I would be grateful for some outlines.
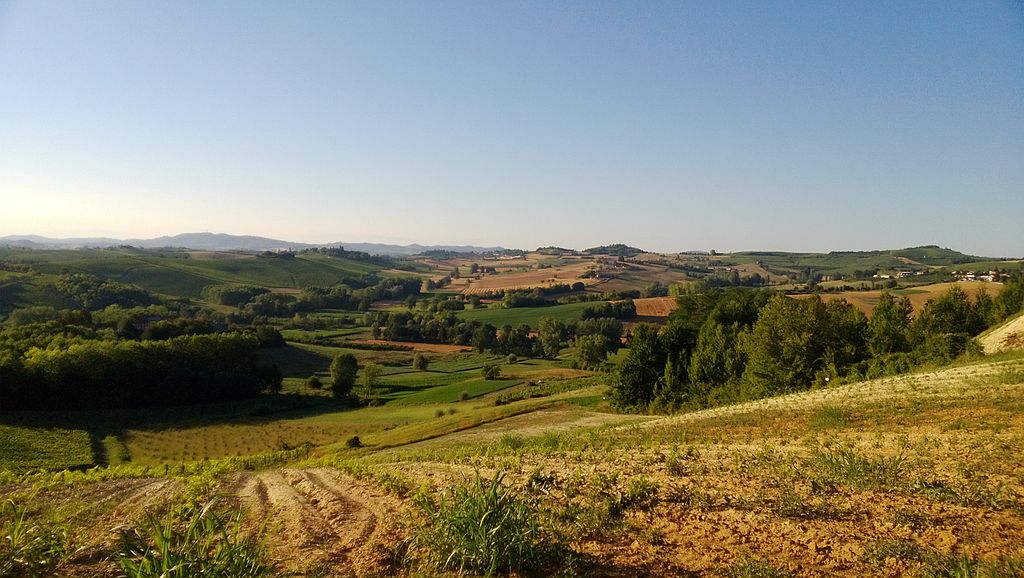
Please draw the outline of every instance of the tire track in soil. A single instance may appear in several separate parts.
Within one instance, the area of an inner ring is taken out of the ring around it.
[[[232,493],[245,509],[247,520],[255,526],[266,523],[269,543],[278,557],[304,567],[317,567],[343,575],[358,575],[379,572],[388,566],[387,547],[399,541],[400,537],[389,521],[396,519],[401,503],[376,488],[369,487],[332,470],[321,468],[305,470],[285,469],[242,474],[232,487]]]

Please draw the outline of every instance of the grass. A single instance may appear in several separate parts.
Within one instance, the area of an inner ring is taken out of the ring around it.
[[[518,496],[509,488],[502,484],[502,474],[496,474],[489,480],[482,479],[478,473],[470,485],[456,487],[442,494],[435,500],[424,494],[416,495],[415,502],[427,520],[417,536],[418,545],[424,549],[428,561],[442,571],[469,572],[490,576],[525,571],[536,571],[563,558],[567,550],[545,522],[536,505]]]
[[[168,513],[161,518],[151,515],[138,527],[122,533],[118,562],[124,575],[129,578],[183,578],[202,576],[233,578],[276,576],[282,575],[270,561],[262,531],[253,536],[244,536],[241,527],[241,511],[220,515],[214,510],[212,502],[181,521]]]
[[[585,308],[596,305],[601,305],[605,302],[583,302],[541,307],[528,307],[507,309],[491,308],[471,309],[457,312],[457,316],[461,319],[469,321],[474,320],[484,323],[488,323],[500,327],[509,324],[516,326],[523,324],[533,327],[537,327],[542,317],[547,317],[562,321],[570,321],[579,319],[581,313]]]
[[[37,576],[50,575],[70,553],[70,543],[67,528],[53,520],[43,520],[29,515],[27,504],[7,499],[0,503],[0,576]]]
[[[380,270],[380,266],[321,255],[301,255],[294,258],[284,258],[257,256],[243,259],[196,260],[185,258],[183,253],[175,251],[107,249],[103,250],[0,251],[0,258],[14,258],[29,263],[36,270],[53,276],[64,270],[89,273],[122,282],[135,284],[155,292],[173,296],[199,297],[203,288],[211,284],[228,283],[252,284],[261,286],[299,288],[310,285],[328,285],[336,283],[345,277],[357,276]]]
[[[0,446],[3,450],[0,454],[0,470],[6,470],[17,473],[38,469],[49,469],[53,470],[82,468],[94,465],[96,461],[93,451],[93,445],[88,433],[84,430],[33,426],[27,423],[23,425],[0,425]]]

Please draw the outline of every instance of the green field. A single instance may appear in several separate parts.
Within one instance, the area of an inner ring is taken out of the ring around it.
[[[38,469],[60,470],[65,469],[74,469],[91,466],[96,463],[89,434],[84,430],[52,427],[42,427],[27,422],[22,425],[0,425],[0,470],[21,472]],[[0,417],[0,421],[10,423],[10,417],[23,422],[26,416],[16,416]]]
[[[603,305],[603,301],[588,302],[573,303],[543,307],[528,307],[507,309],[491,308],[471,309],[457,312],[458,317],[465,320],[474,320],[500,327],[506,324],[517,326],[524,323],[535,328],[542,317],[548,317],[565,322],[578,320],[582,311],[587,307]]]
[[[356,277],[380,270],[379,266],[356,261],[315,254],[301,255],[292,258],[257,256],[233,259],[193,259],[183,252],[144,251],[123,249],[103,250],[64,250],[40,251],[0,250],[0,258],[29,264],[38,272],[55,275],[64,271],[88,273],[121,282],[134,284],[155,292],[174,296],[199,297],[203,288],[211,284],[234,283],[273,287],[300,288],[311,285],[332,285],[347,277]]]

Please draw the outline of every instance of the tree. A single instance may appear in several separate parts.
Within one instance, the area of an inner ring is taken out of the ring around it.
[[[821,332],[822,320],[825,315],[825,307],[818,297],[800,300],[776,294],[767,302],[751,332],[744,338],[744,346],[748,359],[743,378],[744,395],[748,400],[809,387],[821,363],[825,345]]]
[[[620,365],[610,393],[615,405],[622,408],[646,407],[653,399],[661,387],[665,357],[660,348],[657,335],[654,329],[646,324],[640,324],[634,330],[628,352]]]
[[[330,366],[330,371],[332,378],[332,393],[336,399],[343,399],[349,395],[355,383],[358,370],[358,362],[355,356],[350,353],[341,353],[334,358]]]
[[[913,310],[908,297],[902,297],[898,300],[886,290],[881,295],[868,322],[868,346],[872,355],[879,356],[891,353],[903,352],[908,350],[908,334],[910,326],[910,318]]]
[[[376,387],[379,379],[383,372],[382,366],[374,362],[369,362],[364,365],[361,379],[361,383],[363,388],[363,398],[370,399],[376,397]]]
[[[599,334],[581,335],[575,340],[576,352],[576,365],[581,368],[594,370],[599,369],[603,366],[607,358],[608,352],[604,337]]]
[[[562,343],[566,336],[566,329],[565,324],[558,320],[546,317],[542,317],[539,321],[538,328],[538,337],[543,355],[546,359],[553,359],[557,357],[562,347]]]
[[[496,364],[485,364],[482,369],[482,376],[487,380],[494,380],[499,378],[501,373],[501,367]]]

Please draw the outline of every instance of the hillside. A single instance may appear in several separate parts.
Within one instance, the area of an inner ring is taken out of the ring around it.
[[[347,449],[341,443],[311,455],[291,451],[254,460],[232,459],[217,467],[217,489],[247,512],[245,528],[269,527],[268,546],[286,569],[323,575],[402,575],[424,563],[422,545],[404,549],[411,531],[426,531],[429,523],[411,497],[415,487],[429,495],[502,472],[504,484],[559,528],[565,548],[585,576],[759,575],[942,575],[955,567],[999,573],[1022,563],[1024,472],[1024,358],[1018,357],[866,382],[658,419],[605,415],[584,403],[586,390],[492,408],[479,404],[429,426],[401,427],[373,436],[367,449]],[[116,543],[113,521],[137,518],[149,507],[181,498],[189,478],[168,477],[151,470],[115,470],[112,481],[78,481],[73,493],[53,484],[37,496],[57,511],[77,510],[74,524],[89,550],[102,552]],[[81,556],[63,566],[66,571],[111,574],[112,567],[92,556]]]

